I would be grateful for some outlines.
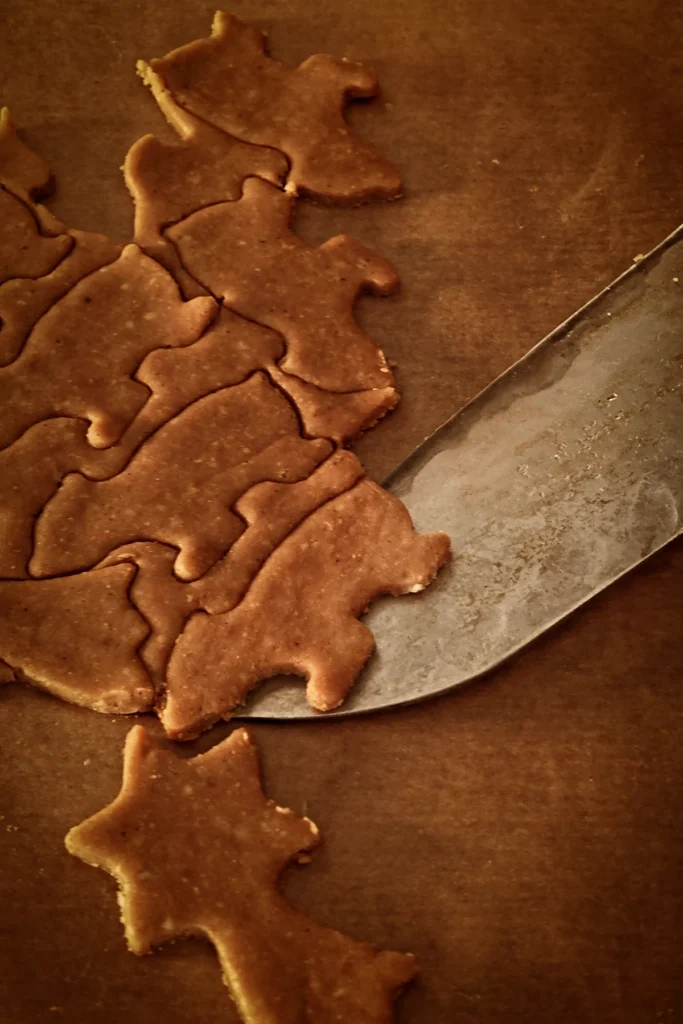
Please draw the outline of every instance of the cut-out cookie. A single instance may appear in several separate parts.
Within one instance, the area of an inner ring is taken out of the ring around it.
[[[158,542],[136,542],[120,547],[105,558],[99,565],[103,567],[125,563],[134,563],[138,569],[129,591],[129,600],[150,626],[150,632],[138,653],[157,689],[163,686],[165,671],[172,647],[190,614],[199,607],[198,598],[191,585],[180,581],[173,572],[173,566],[178,553],[176,549]]]
[[[242,532],[243,522],[229,508],[254,483],[269,479],[286,481],[304,478],[330,452],[331,444],[323,440],[302,440],[294,411],[288,401],[259,372],[241,385],[221,390],[198,401],[158,430],[138,451],[124,470],[112,479],[95,483],[77,474],[68,475],[37,521],[35,553],[28,568],[33,575],[45,576],[87,568],[124,543],[136,540],[158,540],[179,548],[175,571],[182,579],[194,579],[210,569]]]
[[[65,474],[77,470],[90,474],[101,468],[115,470],[115,464],[104,468],[102,464],[107,453],[99,452],[88,444],[86,437],[87,425],[84,421],[66,418],[55,418],[40,422],[32,427],[13,444],[0,451],[0,578],[25,578],[33,546],[33,529],[34,519],[55,492]]]
[[[19,137],[8,107],[2,107],[0,111],[0,181],[13,183],[25,190],[34,199],[42,198],[50,193],[52,184],[52,175],[48,165],[42,158],[27,147]]]
[[[147,84],[151,84],[150,71],[158,75],[166,89],[182,107],[237,138],[281,150],[291,161],[288,188],[330,202],[357,203],[370,199],[392,199],[401,194],[401,182],[398,173],[372,145],[349,131],[342,113],[349,99],[374,97],[380,89],[375,74],[361,65],[319,53],[309,58],[296,68],[290,68],[266,55],[264,34],[233,16],[219,12],[215,15],[210,38],[197,40],[147,64],[139,61],[137,69]]]
[[[181,142],[168,144],[149,134],[139,139],[128,152],[123,169],[126,183],[135,203],[135,242],[175,273],[180,267],[175,251],[161,235],[163,229],[205,206],[240,197],[243,180],[250,175],[262,177],[276,185],[282,181],[287,171],[287,162],[281,153],[258,146],[249,145],[229,136],[189,113],[175,103],[158,76],[150,71],[148,80],[158,104],[169,122],[182,138]]]
[[[247,731],[241,728],[206,753],[192,759],[180,759],[156,745],[141,726],[135,726],[126,739],[122,788],[114,802],[68,832],[65,843],[70,854],[113,875],[119,883],[121,914],[129,950],[139,955],[181,935],[205,935],[216,948],[224,979],[243,1020],[260,1024],[390,1024],[394,996],[417,972],[411,955],[379,950],[320,925],[287,904],[277,889],[277,878],[287,865],[300,859],[321,841],[315,824],[266,798],[260,785],[258,751]]]
[[[135,651],[148,633],[148,626],[127,599],[127,591],[136,570],[133,565],[122,565],[52,580],[0,581],[0,659],[12,668],[19,679],[24,679],[66,700],[101,712],[128,713],[149,710],[154,700],[153,687]]]
[[[225,387],[243,382],[253,372],[262,368],[270,368],[283,353],[284,345],[279,335],[257,324],[252,323],[222,307],[216,319],[196,343],[180,349],[157,349],[146,358],[135,376],[150,389],[150,396],[145,406],[122,439],[122,443],[129,447],[136,445],[158,427],[196,400]]]
[[[0,447],[13,442],[28,426],[53,415],[78,416],[90,421],[88,441],[100,449],[114,444],[148,399],[147,387],[131,378],[143,358],[155,348],[187,345],[196,340],[217,312],[214,301],[206,296],[183,303],[174,279],[155,261],[140,251],[138,247],[130,244],[116,261],[103,267],[78,283],[40,319],[17,358],[8,366],[0,369]]]
[[[165,232],[177,248],[186,269],[239,314],[279,331],[287,341],[287,353],[281,365],[283,371],[330,391],[345,392],[377,387],[385,388],[393,385],[392,375],[379,348],[355,322],[352,309],[357,296],[366,290],[382,296],[394,291],[398,280],[392,265],[349,236],[336,236],[317,248],[306,243],[288,229],[293,198],[258,178],[246,179],[241,200],[204,208]]]
[[[297,407],[306,435],[314,437],[327,437],[339,444],[344,444],[375,425],[384,415],[396,406],[399,400],[398,392],[392,387],[368,389],[356,392],[340,393],[326,391],[290,375],[282,373],[278,368],[271,368],[268,373],[282,390],[286,392]]]
[[[124,545],[111,553],[99,565],[107,565],[133,562],[139,567],[129,593],[130,600],[150,626],[151,631],[139,653],[158,689],[163,687],[166,667],[170,653],[188,618],[194,611],[205,609],[215,613],[230,610],[242,599],[255,575],[282,540],[308,515],[327,501],[353,486],[364,474],[358,458],[349,452],[335,452],[306,478],[294,483],[263,482],[252,487],[236,502],[234,511],[246,522],[246,528],[227,553],[206,575],[191,583],[181,582],[172,571],[178,550],[157,542],[140,542]]]
[[[0,286],[0,366],[10,363],[19,353],[31,330],[42,316],[78,282],[94,271],[114,261],[120,255],[122,246],[99,234],[74,230],[69,232],[74,244],[68,255],[48,274],[37,279],[21,278],[10,280]]]
[[[48,274],[71,249],[73,242],[69,234],[45,234],[31,206],[7,187],[0,183],[0,284],[15,277],[37,278]]]
[[[340,444],[345,443],[373,425],[398,402],[398,393],[392,387],[347,393],[327,392],[282,372],[276,364],[284,355],[284,341],[279,334],[222,307],[217,318],[196,343],[181,349],[158,349],[148,356],[137,371],[136,378],[151,389],[150,398],[120,442],[133,448],[167,419],[195,400],[216,389],[243,381],[250,373],[262,368],[295,405],[307,436],[328,438]]]
[[[32,549],[33,520],[52,496],[66,473],[79,472],[89,478],[103,480],[121,471],[137,448],[154,432],[196,400],[227,386],[243,382],[253,371],[265,366],[272,367],[283,351],[282,339],[275,333],[221,308],[216,319],[197,342],[181,349],[156,349],[145,359],[135,376],[151,390],[148,401],[115,447],[103,450],[93,448],[87,441],[88,423],[79,419],[58,417],[41,421],[0,452],[0,577],[25,578]],[[61,267],[72,259],[70,255]]]
[[[214,614],[228,611],[241,600],[255,576],[276,548],[304,518],[328,501],[354,486],[365,475],[360,462],[351,452],[336,451],[305,480],[287,484],[267,482],[254,486],[242,496],[236,504],[235,509],[247,524],[247,528],[223,558],[201,579],[189,585],[196,598],[196,606]]]
[[[374,647],[372,634],[357,618],[378,595],[414,593],[428,585],[448,556],[450,542],[444,534],[416,535],[408,512],[399,500],[369,481],[363,481],[309,516],[272,554],[236,609],[223,614],[194,613],[175,646],[168,665],[166,704],[159,717],[172,738],[192,738],[222,717],[227,718],[257,682],[280,672],[306,676],[308,701],[316,710],[327,711],[340,705]]]
[[[78,472],[89,478],[103,480],[121,471],[137,448],[158,429],[195,401],[221,388],[244,381],[253,371],[265,366],[271,367],[284,350],[281,338],[272,331],[249,322],[222,308],[217,318],[196,343],[180,349],[156,349],[146,358],[136,374],[138,380],[150,389],[149,399],[115,447],[104,450],[94,448],[87,442],[88,424],[84,420],[60,417],[43,420],[31,427],[16,441],[0,451],[0,577],[25,578],[32,550],[34,519],[52,496],[67,473]],[[63,267],[72,259],[70,255],[59,267]],[[327,436],[324,431],[315,436]]]

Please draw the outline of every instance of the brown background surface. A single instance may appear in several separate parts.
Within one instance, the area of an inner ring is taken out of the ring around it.
[[[481,685],[412,709],[351,721],[253,726],[262,748],[268,793],[317,821],[327,842],[309,867],[289,872],[284,886],[291,900],[319,920],[378,945],[415,951],[423,974],[401,1001],[396,1018],[406,1024],[531,1021],[547,1024],[671,1024],[683,1020],[683,828],[680,793],[683,728],[683,545],[664,551]],[[359,314],[398,366],[405,400],[399,410],[357,446],[371,473],[381,476],[447,416],[683,219],[683,20],[679,5],[651,0],[460,0],[287,0],[247,0],[231,10],[268,28],[274,54],[293,63],[320,49],[367,61],[381,72],[383,100],[353,112],[352,122],[401,166],[409,193],[402,203],[344,211],[300,207],[296,226],[309,239],[348,230],[397,262],[404,286],[397,298],[364,300]],[[120,748],[130,723],[70,707],[14,685],[0,689],[0,1019],[3,1024],[72,1021],[82,1024],[217,1024],[236,1020],[209,946],[188,940],[139,961],[124,949],[112,880],[66,856],[61,841],[68,828],[115,796],[120,780]],[[128,237],[132,210],[118,171],[127,147],[144,131],[165,131],[153,102],[134,75],[134,62],[208,33],[213,4],[197,1],[4,0],[0,41],[0,96],[59,177],[55,210],[70,224]]]

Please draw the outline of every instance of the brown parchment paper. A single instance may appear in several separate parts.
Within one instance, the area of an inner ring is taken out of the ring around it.
[[[546,1024],[673,1024],[683,1018],[683,835],[680,789],[683,724],[683,545],[661,553],[484,683],[413,709],[342,722],[253,726],[264,756],[267,791],[277,800],[314,818],[326,841],[312,864],[287,876],[287,896],[317,920],[380,946],[414,951],[423,974],[399,1004],[401,1024],[536,1021]],[[398,367],[403,405],[356,446],[372,476],[382,476],[444,419],[560,321],[677,225],[683,216],[683,18],[678,5],[650,0],[459,0],[244,0],[231,9],[269,30],[274,54],[294,63],[321,49],[373,64],[381,75],[383,99],[353,111],[351,122],[402,169],[408,189],[404,202],[344,211],[300,206],[296,229],[313,241],[347,230],[399,265],[404,286],[396,298],[362,300],[360,318]],[[66,830],[112,798],[119,788],[122,741],[131,721],[99,716],[14,685],[0,689],[0,1016],[2,1024],[72,1021],[81,1024],[199,1024],[237,1021],[209,946],[193,939],[139,960],[125,951],[112,880],[68,857],[62,845]],[[133,212],[118,170],[128,146],[147,130],[170,135],[134,72],[134,64],[208,32],[213,5],[199,0],[117,0],[4,0],[0,14],[0,96],[59,179],[54,211],[70,225],[129,237]]]

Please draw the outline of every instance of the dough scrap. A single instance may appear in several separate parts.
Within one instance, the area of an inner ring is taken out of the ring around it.
[[[99,234],[74,230],[69,233],[73,241],[73,247],[65,258],[47,275],[36,278],[18,278],[7,281],[0,287],[0,366],[5,365],[17,357],[31,330],[43,315],[76,284],[92,272],[116,260],[121,252],[122,246]]]
[[[360,64],[322,54],[311,56],[297,68],[290,68],[265,54],[265,36],[257,29],[228,14],[217,12],[212,25],[212,35],[178,48],[163,58],[137,64],[142,79],[153,87],[156,73],[177,104],[238,139],[281,150],[290,159],[289,189],[330,202],[357,203],[372,199],[393,199],[401,194],[401,180],[396,170],[372,145],[349,131],[342,114],[348,100],[377,96],[379,86],[375,74]]]
[[[33,199],[43,198],[52,191],[53,178],[49,167],[45,161],[28,147],[18,136],[15,125],[8,108],[3,106],[0,110],[0,181],[12,183],[20,187]]]
[[[179,548],[174,570],[181,579],[192,580],[204,574],[221,557],[243,530],[243,521],[229,509],[241,494],[257,482],[270,479],[286,481],[303,478],[331,451],[328,440],[302,440],[293,408],[260,372],[244,383],[218,391],[198,401],[160,428],[136,453],[124,470],[113,478],[96,483],[78,474],[68,475],[37,521],[34,554],[28,569],[34,576],[49,576],[91,567],[120,545],[136,540],[158,540]]]
[[[239,199],[243,180],[250,175],[260,176],[276,185],[281,183],[287,171],[287,162],[282,153],[242,142],[211,126],[177,105],[157,74],[149,71],[148,83],[165,117],[183,140],[170,145],[149,134],[140,139],[128,151],[123,169],[126,183],[135,203],[135,219],[134,236],[136,243],[175,274],[183,271],[174,249],[162,235],[162,230],[201,208],[222,201]],[[183,276],[183,286],[187,289],[187,275]]]
[[[355,322],[352,309],[358,295],[366,290],[382,296],[393,292],[399,280],[392,265],[349,236],[339,235],[317,247],[307,244],[290,230],[289,225],[294,198],[259,178],[246,179],[241,200],[203,208],[165,232],[179,251],[185,269],[239,314],[282,333],[288,346],[280,369],[328,391],[346,392],[394,386],[392,376],[380,349]]]
[[[73,241],[68,234],[45,234],[35,207],[7,184],[0,183],[0,284],[17,277],[36,278],[49,274],[72,248]]]
[[[356,392],[342,393],[326,391],[296,377],[281,372],[277,367],[269,369],[270,375],[276,384],[288,394],[300,414],[305,434],[312,437],[327,437],[341,445],[347,443],[373,426],[399,402],[399,395],[395,387],[371,388]]]
[[[280,544],[257,575],[239,606],[224,614],[195,613],[175,644],[168,666],[166,701],[159,715],[169,736],[175,739],[192,739],[221,718],[228,718],[256,683],[281,672],[307,677],[306,696],[312,707],[325,712],[340,705],[375,646],[370,630],[357,619],[379,594],[401,595],[422,589],[432,580],[449,555],[449,540],[441,533],[418,535],[402,502],[365,479],[350,490],[319,508]],[[206,650],[213,652],[210,661],[205,658]]]
[[[68,701],[105,713],[132,713],[151,709],[154,697],[153,686],[135,652],[148,633],[147,625],[128,600],[127,591],[136,570],[132,565],[121,565],[76,575],[47,580],[0,581],[0,659],[14,670],[15,675]]]
[[[260,784],[258,751],[247,730],[241,728],[203,755],[184,760],[159,747],[141,726],[134,726],[126,739],[122,788],[114,802],[68,832],[65,845],[72,855],[113,875],[120,885],[119,901],[127,944],[132,953],[141,954],[180,935],[204,935],[215,945],[225,981],[243,1019],[261,1024],[330,1024],[335,1021],[357,1024],[389,1024],[394,996],[417,972],[413,956],[380,950],[316,923],[287,904],[277,889],[277,878],[288,864],[305,857],[321,840],[315,824],[266,798]]]
[[[10,443],[35,422],[54,415],[79,416],[91,422],[87,440],[96,447],[105,448],[116,443],[147,400],[148,390],[131,376],[144,357],[154,349],[170,345],[184,346],[196,340],[217,312],[215,302],[206,296],[183,303],[173,277],[134,245],[128,245],[117,260],[99,269],[77,284],[43,316],[29,336],[19,356],[8,366],[0,369],[0,404],[3,414],[0,432],[0,447]]]

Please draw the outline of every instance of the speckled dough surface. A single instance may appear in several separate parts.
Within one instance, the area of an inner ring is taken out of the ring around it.
[[[112,262],[120,255],[121,246],[100,234],[73,230],[69,233],[74,244],[66,257],[48,274],[37,278],[13,278],[0,285],[0,318],[2,325],[0,332],[0,366],[7,364],[18,356],[31,330],[45,313],[75,285],[89,274],[103,266]]]
[[[14,191],[10,184],[4,184],[0,180],[0,285],[13,278],[37,278],[47,274],[65,257],[72,247],[72,239],[65,233],[53,235],[44,234],[33,206]]]
[[[90,421],[88,439],[94,446],[104,448],[115,443],[146,402],[147,389],[132,378],[147,353],[164,346],[186,345],[197,339],[216,313],[215,302],[206,296],[183,302],[174,279],[155,261],[146,256],[136,245],[127,246],[115,262],[103,267],[81,280],[39,320],[18,357],[8,366],[0,369],[0,403],[4,411],[0,423],[0,445],[6,446],[34,423],[54,415],[77,416]]]
[[[292,232],[289,226],[294,198],[259,178],[247,178],[240,200],[206,207],[165,232],[177,248],[185,268],[236,312],[283,333],[288,348],[281,369],[327,390],[341,392],[393,386],[393,377],[379,348],[355,322],[352,305],[362,291],[386,296],[396,288],[399,279],[392,265],[349,236],[331,238],[321,246],[310,246]]]
[[[195,579],[210,569],[242,531],[243,524],[230,507],[251,485],[265,479],[285,480],[305,477],[332,449],[327,440],[302,440],[293,408],[262,374],[256,374],[240,385],[220,390],[197,401],[158,430],[133,457],[127,467],[111,479],[95,483],[77,474],[70,474],[39,517],[36,528],[34,554],[29,567],[34,576],[54,575],[91,566],[121,544],[136,540],[158,540],[179,548],[174,571],[183,579]]]
[[[211,616],[200,612],[190,618],[172,653],[167,672],[167,690],[160,717],[168,734],[175,738],[192,738],[221,718],[229,716],[257,682],[282,672],[307,678],[306,696],[313,707],[324,712],[340,705],[375,646],[371,631],[357,620],[372,600],[382,594],[398,595],[417,592],[427,586],[449,555],[449,539],[441,533],[418,535],[402,503],[373,483],[363,480],[346,493],[328,502],[302,522],[271,555],[252,583],[241,603],[232,611]],[[209,661],[201,656],[209,649],[215,653]]]
[[[165,143],[150,134],[140,139],[128,151],[123,169],[126,183],[135,203],[134,241],[179,276],[185,288],[192,287],[172,247],[162,236],[162,230],[206,205],[239,198],[243,180],[250,175],[257,175],[277,185],[283,181],[287,170],[287,162],[282,153],[259,146],[249,145],[227,135],[179,106],[165,88],[159,76],[149,69],[146,79],[163,114],[181,138],[177,143]]]
[[[291,162],[287,185],[292,189],[331,202],[356,203],[375,198],[393,199],[401,193],[399,174],[375,148],[348,130],[343,117],[343,108],[348,99],[373,97],[379,91],[376,75],[359,64],[320,54],[308,58],[297,68],[290,68],[264,54],[265,38],[260,31],[233,16],[219,11],[214,18],[211,36],[176,49],[163,58],[140,64],[140,72],[145,79],[152,70],[180,105],[228,133],[242,139],[283,151]]]
[[[234,504],[234,511],[244,522],[246,528],[215,566],[199,579],[189,583],[180,580],[173,572],[177,549],[157,542],[133,542],[117,548],[99,564],[106,565],[134,562],[138,570],[129,592],[129,599],[150,626],[150,633],[139,652],[160,694],[164,692],[166,666],[172,649],[190,615],[197,611],[224,612],[234,607],[244,596],[253,578],[275,549],[301,521],[327,501],[353,486],[364,474],[357,457],[348,452],[336,451],[302,481],[291,483],[263,482],[252,487]]]
[[[128,601],[128,589],[136,571],[132,565],[122,565],[50,580],[0,581],[0,658],[14,670],[17,678],[34,684],[66,700],[101,712],[126,713],[150,710],[154,696],[150,681],[136,653],[148,632],[148,626]]]

